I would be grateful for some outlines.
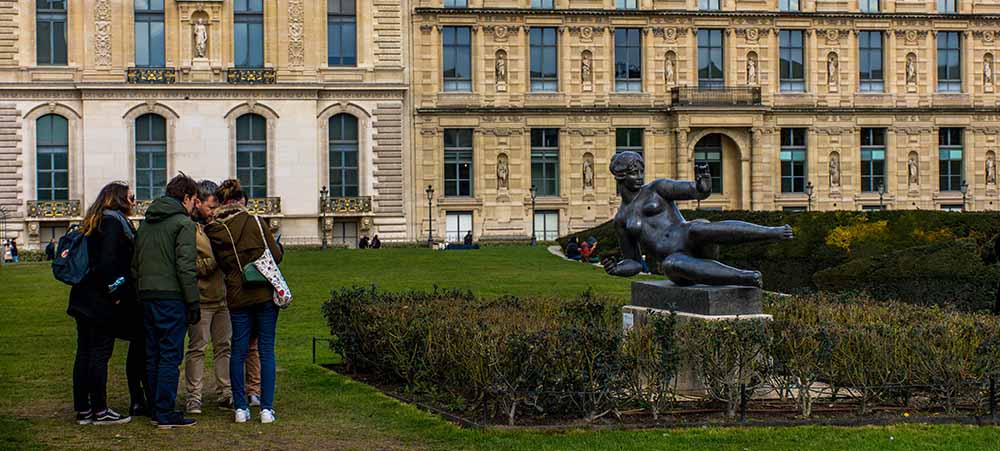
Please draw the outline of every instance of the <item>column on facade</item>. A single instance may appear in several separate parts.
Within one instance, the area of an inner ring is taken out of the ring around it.
[[[677,128],[675,131],[675,141],[674,170],[672,176],[675,179],[682,179],[686,172],[684,169],[687,165],[694,164],[689,161],[688,149],[688,135],[691,129],[685,128]]]
[[[748,210],[752,210],[752,178],[753,174],[752,159],[755,146],[760,145],[757,143],[759,132],[749,131],[750,139],[745,144],[745,148],[740,150],[741,166],[741,209]]]
[[[962,53],[961,58],[963,63],[961,68],[962,74],[962,92],[970,95],[975,93],[974,85],[976,71],[975,52],[975,44],[972,31],[967,31],[963,32],[961,46]]]

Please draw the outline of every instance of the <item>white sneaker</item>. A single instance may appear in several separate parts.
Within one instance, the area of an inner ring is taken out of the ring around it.
[[[256,395],[250,395],[249,398],[249,406],[254,407],[260,407],[261,404],[260,397]]]
[[[251,414],[249,409],[235,409],[235,423],[246,423],[251,418]]]
[[[270,409],[262,409],[260,413],[261,424],[266,424],[271,423],[275,421],[274,411]]]

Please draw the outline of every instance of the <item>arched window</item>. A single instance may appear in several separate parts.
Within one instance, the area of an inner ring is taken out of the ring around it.
[[[164,194],[167,179],[166,150],[167,146],[166,131],[166,120],[161,116],[150,113],[138,117],[135,122],[135,195],[138,200],[151,200]]]
[[[261,198],[267,196],[267,169],[266,158],[267,122],[265,118],[259,115],[251,113],[240,116],[236,122],[237,131],[236,140],[237,177],[241,182],[245,195],[250,198]]]
[[[329,180],[331,196],[351,197],[359,195],[359,181],[358,122],[356,118],[349,114],[342,113],[331,117],[329,121]]]
[[[68,122],[66,118],[55,114],[48,114],[37,119],[36,126],[36,194],[37,200],[67,200],[69,196],[68,167]]]

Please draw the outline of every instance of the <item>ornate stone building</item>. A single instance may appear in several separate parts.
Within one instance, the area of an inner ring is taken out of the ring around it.
[[[269,218],[271,227],[281,232],[285,243],[320,243],[320,223],[333,243],[355,244],[359,234],[379,234],[384,240],[410,239],[404,212],[411,200],[403,184],[407,169],[403,164],[409,147],[407,90],[408,4],[395,0],[0,0],[0,204],[6,213],[6,234],[32,246],[44,243],[75,223],[103,185],[113,180],[128,180],[142,202],[162,193],[165,182],[180,170],[198,179],[241,178],[251,198],[250,207]]]
[[[591,227],[610,218],[619,202],[607,166],[617,150],[638,150],[645,155],[647,177],[690,178],[697,162],[711,166],[716,192],[700,208],[771,210],[776,209],[914,209],[999,209],[996,170],[1000,116],[995,76],[1000,13],[999,4],[978,0],[413,0],[412,24],[413,66],[413,179],[409,186],[415,199],[430,186],[434,191],[431,214],[436,230],[453,239],[471,229],[476,237],[526,237],[534,226],[540,239]],[[411,205],[415,235],[428,234],[427,198]],[[536,195],[533,217],[531,187]]]

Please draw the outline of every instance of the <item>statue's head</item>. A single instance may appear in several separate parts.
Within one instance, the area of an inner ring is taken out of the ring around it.
[[[644,159],[640,154],[630,151],[625,151],[615,155],[612,159],[610,165],[610,171],[614,176],[619,185],[631,191],[637,191],[644,185]]]

